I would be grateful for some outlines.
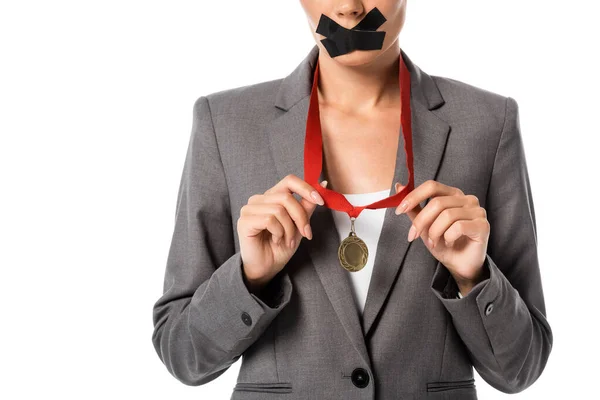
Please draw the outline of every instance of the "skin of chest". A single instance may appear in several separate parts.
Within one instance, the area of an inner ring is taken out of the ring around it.
[[[392,188],[400,131],[400,110],[399,106],[374,108],[367,113],[358,114],[341,111],[332,107],[320,106],[320,114],[323,144],[323,174],[328,183],[328,188],[344,194],[367,193],[385,190]]]

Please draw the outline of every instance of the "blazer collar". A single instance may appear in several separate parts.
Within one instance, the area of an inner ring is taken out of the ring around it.
[[[369,366],[370,360],[365,341],[372,330],[400,273],[410,246],[417,241],[407,242],[407,235],[412,222],[407,215],[395,215],[393,207],[387,207],[376,254],[368,255],[374,258],[374,265],[363,314],[359,315],[351,291],[351,281],[347,271],[340,266],[337,253],[340,242],[331,209],[324,207],[317,207],[311,218],[313,240],[303,239],[295,255],[308,254],[334,310],[354,347]],[[264,128],[267,134],[278,182],[290,173],[304,179],[304,147],[306,123],[313,72],[318,58],[319,46],[315,46],[293,72],[282,80],[276,96],[275,106],[283,111],[275,119],[265,122]],[[433,111],[445,103],[434,80],[419,68],[402,52],[406,64],[411,74],[411,114],[412,122],[415,187],[430,179],[435,179],[444,151],[450,129],[450,125]],[[403,136],[400,129],[394,178],[390,188],[390,195],[395,194],[394,183],[408,181]],[[422,270],[418,272],[433,275],[433,271]],[[398,306],[390,303],[389,308]],[[424,292],[424,296],[434,294]]]
[[[275,101],[275,106],[282,110],[287,111],[303,98],[309,96],[312,88],[312,80],[319,53],[319,49],[318,44],[314,46],[296,68],[287,76],[281,82]],[[444,100],[435,82],[430,75],[424,72],[412,62],[405,52],[401,48],[401,54],[411,75],[411,83],[412,97],[423,104],[430,110],[437,108],[443,104]]]

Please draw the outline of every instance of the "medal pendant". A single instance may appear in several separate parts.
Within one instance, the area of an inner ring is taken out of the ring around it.
[[[355,218],[351,216],[351,230],[348,237],[345,238],[341,243],[338,249],[338,256],[341,266],[345,269],[351,272],[360,271],[366,265],[368,257],[368,249],[364,241],[357,236],[356,235],[354,227],[354,222]]]

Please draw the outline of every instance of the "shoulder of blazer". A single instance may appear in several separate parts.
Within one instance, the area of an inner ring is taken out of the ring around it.
[[[279,78],[272,80],[236,87],[214,92],[201,96],[206,98],[208,102],[211,115],[213,119],[223,116],[229,118],[234,117],[242,120],[255,119],[259,116],[263,116],[269,112],[273,112],[273,105],[283,78]]]
[[[431,75],[432,78],[436,83],[445,101],[444,106],[438,110],[438,115],[447,121],[459,122],[465,120],[470,121],[477,120],[486,125],[495,127],[502,126],[506,112],[508,97],[499,93],[458,80],[443,76]]]

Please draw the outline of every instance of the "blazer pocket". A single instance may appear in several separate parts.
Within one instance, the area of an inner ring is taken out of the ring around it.
[[[459,389],[464,389],[475,388],[475,379],[470,379],[468,380],[451,381],[443,382],[431,382],[427,383],[427,392],[438,392]]]
[[[253,392],[276,393],[292,393],[292,386],[291,382],[239,382],[234,386],[234,391],[248,391]]]

